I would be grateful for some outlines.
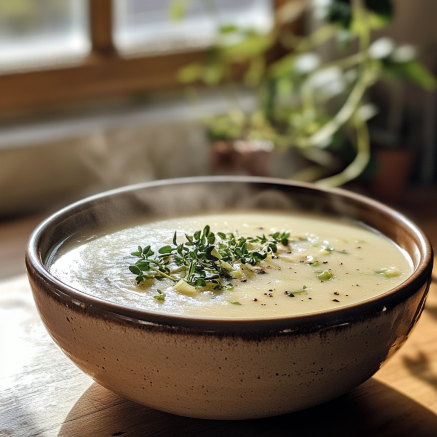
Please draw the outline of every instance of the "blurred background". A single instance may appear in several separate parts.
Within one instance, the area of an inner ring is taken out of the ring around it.
[[[435,73],[437,69],[437,34],[435,30],[436,0],[239,0],[19,0],[0,0],[0,219],[53,210],[88,195],[124,185],[157,179],[214,174],[252,174],[294,179],[350,188],[398,205],[421,193],[435,193],[437,158]]]

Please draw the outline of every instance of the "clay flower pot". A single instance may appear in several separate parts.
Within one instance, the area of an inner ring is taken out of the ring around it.
[[[211,150],[211,169],[213,174],[225,174],[230,175],[235,174],[257,176],[268,176],[270,173],[271,157],[274,145],[269,141],[263,140],[239,140],[235,141],[218,141],[213,144]]]
[[[375,152],[379,167],[376,174],[370,183],[370,190],[374,196],[382,200],[395,203],[399,203],[405,193],[414,164],[415,153],[413,149],[409,148],[393,148],[395,149],[380,148]]]

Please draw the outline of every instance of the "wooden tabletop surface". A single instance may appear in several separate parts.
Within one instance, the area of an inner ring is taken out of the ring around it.
[[[401,437],[437,437],[437,282],[432,284],[425,310],[416,328],[405,345],[373,378],[340,398],[311,409],[274,418],[244,421],[212,421],[179,417],[147,408],[121,398],[95,383],[72,364],[54,344],[39,320],[23,267],[23,253],[30,232],[43,217],[39,216],[0,223],[0,437],[61,436],[75,437],[130,436],[306,436],[364,437],[368,436]],[[423,216],[417,220],[437,248],[437,216]]]

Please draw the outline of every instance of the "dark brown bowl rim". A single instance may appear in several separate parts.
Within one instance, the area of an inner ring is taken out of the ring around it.
[[[187,328],[205,332],[237,332],[298,331],[302,328],[313,330],[328,326],[347,324],[352,321],[365,318],[376,313],[387,311],[406,299],[430,282],[433,259],[432,247],[428,239],[418,226],[405,216],[392,208],[368,197],[338,188],[327,188],[309,183],[262,177],[242,176],[207,176],[160,180],[126,186],[91,196],[63,208],[46,219],[36,228],[30,237],[26,255],[26,264],[29,275],[40,279],[46,284],[46,291],[56,295],[57,299],[94,315],[121,322],[139,325],[156,325],[177,328]],[[421,261],[412,274],[403,283],[383,294],[357,303],[335,309],[293,316],[255,319],[238,319],[198,317],[161,313],[137,309],[97,298],[75,289],[57,279],[45,268],[38,249],[38,245],[44,232],[54,222],[58,221],[75,209],[109,196],[155,187],[199,183],[225,182],[282,185],[329,193],[367,205],[393,217],[415,235],[420,243]]]

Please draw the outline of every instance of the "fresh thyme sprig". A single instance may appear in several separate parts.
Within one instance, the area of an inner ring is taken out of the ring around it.
[[[241,268],[246,265],[246,271],[265,260],[270,256],[274,257],[278,250],[278,244],[288,247],[290,234],[285,232],[276,232],[266,237],[265,235],[247,238],[229,233],[218,232],[217,236],[210,230],[210,226],[206,225],[202,231],[198,231],[191,235],[185,234],[186,242],[177,244],[177,232],[174,233],[172,244],[160,247],[156,256],[150,245],[144,247],[138,246],[138,250],[132,254],[140,259],[133,265],[129,266],[130,271],[136,275],[136,280],[138,284],[147,279],[169,279],[175,282],[183,281],[193,287],[205,287],[209,285],[216,290],[227,288],[232,289],[231,279],[242,277]]]

